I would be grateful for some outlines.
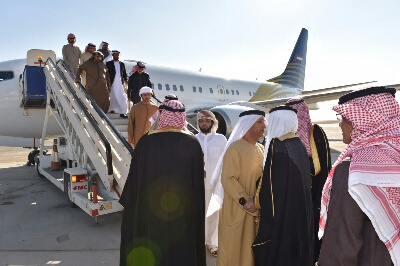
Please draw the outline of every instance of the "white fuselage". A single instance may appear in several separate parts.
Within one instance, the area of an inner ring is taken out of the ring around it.
[[[200,72],[195,72],[151,65],[147,65],[146,71],[149,73],[151,81],[154,85],[154,90],[156,97],[162,101],[166,95],[171,94],[177,95],[180,101],[185,104],[187,111],[191,112],[198,109],[204,109],[239,101],[266,100],[278,97],[282,97],[290,95],[298,95],[301,91],[295,88],[281,88],[279,84],[274,83],[225,79],[204,74]],[[19,82],[20,76],[23,72],[26,64],[26,59],[20,59],[10,61],[0,62],[0,71],[13,71],[14,78],[6,80],[0,81],[0,136],[7,136],[29,138],[41,138],[45,113],[45,108],[25,108],[21,106],[21,101],[22,97]],[[54,118],[50,117],[47,130],[47,136],[64,134]],[[135,63],[133,62],[124,62],[129,73]],[[268,88],[275,89],[279,87],[280,94],[268,93]]]

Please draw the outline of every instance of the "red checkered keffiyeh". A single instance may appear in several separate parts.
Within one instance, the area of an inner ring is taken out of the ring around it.
[[[297,110],[298,124],[298,128],[296,134],[301,140],[306,148],[308,154],[311,158],[310,139],[310,132],[312,124],[309,112],[309,109],[307,105],[302,98],[298,97],[299,98],[293,98],[289,99],[286,103],[286,105],[290,105],[292,107]]]
[[[323,190],[321,205],[320,230],[319,237],[323,236],[329,210],[329,205],[333,174],[336,167],[347,157],[351,156],[348,189],[349,193],[363,211],[370,219],[380,239],[386,246],[391,256],[394,265],[400,265],[400,105],[390,93],[378,93],[380,94],[369,95],[353,99],[333,107],[336,112],[352,122],[353,130],[351,134],[351,142],[338,158],[329,174]]]
[[[184,129],[186,125],[186,113],[184,112],[174,112],[167,110],[162,110],[162,111],[160,115],[160,119],[159,124],[157,129],[163,129],[168,127],[172,127],[180,129]],[[176,100],[171,100],[169,101],[164,103],[164,105],[169,107],[173,109],[183,109],[185,108],[182,103]]]

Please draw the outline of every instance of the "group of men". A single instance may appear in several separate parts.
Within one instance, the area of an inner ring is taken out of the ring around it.
[[[127,114],[128,110],[128,102],[132,101],[135,104],[140,102],[139,90],[145,86],[152,87],[149,74],[145,72],[146,67],[144,63],[138,62],[131,72],[129,78],[126,69],[125,64],[119,60],[120,52],[116,50],[109,51],[109,44],[103,41],[96,52],[96,45],[90,43],[86,46],[84,54],[76,44],[76,36],[71,33],[67,36],[68,44],[64,45],[62,51],[64,62],[75,76],[75,81],[81,83],[96,103],[104,113],[119,113],[121,118],[128,118]],[[127,90],[124,88],[128,86]]]
[[[271,109],[268,116],[262,111],[252,109],[242,112],[228,140],[217,132],[218,122],[212,111],[198,111],[197,120],[200,133],[194,136],[186,129],[185,108],[174,95],[172,99],[166,99],[152,117],[158,121],[156,128],[145,133],[136,143],[129,174],[120,201],[125,208],[121,230],[121,244],[120,265],[205,265],[205,250],[217,257],[217,265],[345,265],[400,265],[400,107],[394,96],[396,90],[383,87],[371,87],[342,96],[334,110],[339,114],[344,143],[349,144],[332,167],[328,140],[321,127],[312,124],[306,103],[300,98],[291,99],[284,105]],[[258,142],[267,129],[265,147]],[[151,89],[141,92],[143,100]]]
[[[127,98],[135,104],[130,111],[128,127],[128,142],[135,147],[128,177],[120,201],[125,208],[122,222],[120,265],[205,265],[205,249],[217,258],[217,266],[286,265],[400,265],[400,106],[394,97],[396,90],[378,86],[355,91],[341,97],[337,106],[332,107],[338,114],[344,142],[347,146],[332,167],[328,140],[322,128],[312,123],[307,105],[302,98],[291,98],[285,105],[272,108],[268,116],[262,111],[250,109],[242,112],[228,140],[222,135],[217,133],[218,121],[212,112],[205,110],[197,112],[198,133],[195,137],[187,130],[185,108],[175,95],[167,95],[159,108],[149,101],[154,94],[149,77],[142,62],[138,62],[128,79],[125,64],[119,61],[120,51],[108,49],[108,43],[102,42],[98,51],[90,42],[83,53],[75,45],[75,35],[68,34],[68,44],[63,47],[64,61],[103,111],[119,113],[121,117],[127,118]],[[258,143],[267,130],[265,146]],[[123,87],[128,84],[127,96]]]

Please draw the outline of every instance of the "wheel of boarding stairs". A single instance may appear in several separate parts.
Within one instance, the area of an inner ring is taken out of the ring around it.
[[[68,180],[67,183],[67,194],[69,202],[69,206],[72,208],[76,208],[78,207],[73,201],[72,203],[71,196],[71,191],[70,180]]]
[[[41,151],[37,149],[32,151],[28,154],[28,163],[31,165],[35,165],[36,160],[35,160],[37,156],[40,152]]]
[[[37,173],[40,178],[45,178],[45,176],[40,173],[39,170],[40,165],[40,161],[39,157],[36,156],[35,161],[35,166]]]

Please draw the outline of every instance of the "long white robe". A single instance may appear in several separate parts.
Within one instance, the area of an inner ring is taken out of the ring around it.
[[[111,89],[110,96],[110,103],[109,112],[113,111],[116,113],[122,114],[126,114],[127,110],[127,98],[123,85],[121,81],[120,67],[120,63],[118,62],[114,62],[116,73]]]
[[[205,168],[206,173],[205,184],[205,202],[207,207],[209,203],[214,189],[210,182],[210,180],[216,167],[217,163],[222,154],[227,141],[224,135],[212,132],[206,135],[202,133],[197,134],[196,137],[199,141],[202,148],[204,154]],[[219,212],[215,212],[215,213],[208,217],[206,217],[205,224],[205,239],[207,245],[211,245],[218,246],[218,230]]]

